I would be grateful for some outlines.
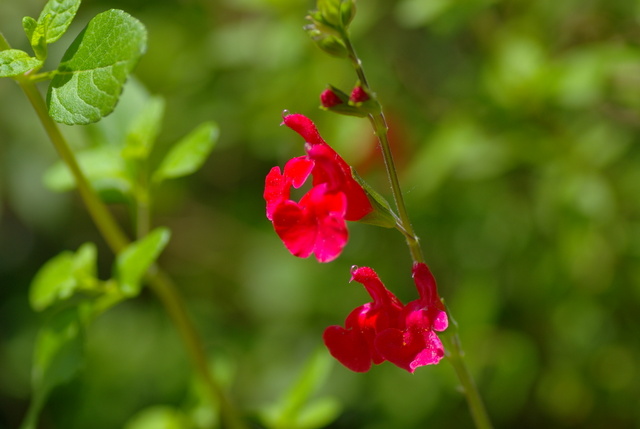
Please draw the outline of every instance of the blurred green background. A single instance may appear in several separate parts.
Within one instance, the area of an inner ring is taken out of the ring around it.
[[[354,43],[387,114],[409,210],[441,292],[457,320],[468,361],[497,428],[637,428],[640,420],[640,2],[632,0],[540,0],[529,2],[502,0],[360,0],[353,28]],[[322,134],[368,181],[388,196],[378,150],[367,122],[318,110],[318,95],[330,82],[348,92],[355,81],[348,63],[322,54],[301,30],[312,1],[278,0],[85,0],[69,33],[53,47],[50,67],[91,17],[108,8],[122,8],[141,20],[149,30],[149,49],[136,70],[137,79],[152,93],[166,97],[167,111],[159,145],[172,143],[205,120],[216,120],[222,129],[219,144],[201,172],[166,186],[157,197],[155,223],[172,228],[172,240],[160,259],[181,288],[215,365],[242,411],[253,419],[287,392],[308,360],[322,347],[321,334],[326,325],[342,324],[349,311],[369,300],[362,287],[348,283],[350,265],[371,266],[403,301],[415,299],[408,252],[401,236],[394,231],[352,223],[350,243],[337,261],[324,265],[290,256],[264,216],[263,183],[268,169],[302,153],[302,142],[294,132],[279,126],[282,110],[304,113],[316,122]],[[42,185],[42,175],[57,157],[16,83],[4,78],[0,84],[0,428],[16,428],[28,406],[31,352],[42,317],[28,308],[28,286],[39,266],[62,250],[74,250],[88,240],[99,244],[102,275],[108,277],[112,259],[75,193],[55,194]],[[147,406],[166,405],[208,418],[193,396],[191,370],[175,330],[153,295],[148,292],[101,315],[88,332],[86,365],[80,377],[55,391],[41,417],[41,428],[119,428]],[[335,362],[316,395],[336,398],[343,407],[329,428],[369,428],[472,427],[451,366],[445,362],[410,375],[388,363],[356,375]],[[15,48],[28,49],[20,23],[23,15],[38,16],[44,1],[0,0],[0,29]],[[70,141],[83,142],[81,127],[64,127]],[[126,209],[112,207],[125,225],[129,220]]]

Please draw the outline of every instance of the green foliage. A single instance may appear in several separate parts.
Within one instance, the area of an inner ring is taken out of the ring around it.
[[[122,156],[126,159],[147,159],[152,149],[160,130],[165,108],[165,103],[163,98],[157,97],[150,97],[138,115],[133,120],[129,126],[124,147],[122,151]]]
[[[68,299],[76,292],[97,290],[96,263],[97,252],[94,243],[86,243],[75,253],[68,251],[63,252],[47,262],[37,273],[30,288],[30,303],[32,308],[37,311],[41,311],[60,301]]]
[[[218,126],[212,122],[208,122],[202,124],[182,139],[176,143],[166,155],[161,163],[154,173],[153,178],[154,182],[161,182],[162,180],[182,177],[191,174],[199,169],[213,149],[214,145],[218,138],[219,132]]]
[[[32,69],[40,67],[42,63],[42,61],[36,58],[32,57],[27,53],[23,51],[15,49],[9,49],[0,51],[0,77],[12,77],[20,75]]]
[[[165,228],[158,228],[150,233],[145,237],[133,243],[117,256],[115,268],[115,277],[123,294],[128,297],[133,297],[139,294],[142,282],[142,278],[149,268],[155,261],[168,242],[170,237],[170,231]]]
[[[128,76],[146,49],[147,34],[144,25],[128,14],[119,10],[110,10],[95,16],[67,50],[50,85],[47,95],[47,102],[51,117],[58,122],[69,124],[88,124],[99,120],[113,111]]]
[[[123,429],[189,429],[193,427],[181,411],[167,406],[154,406],[143,410],[136,414],[126,425]]]
[[[67,30],[74,18],[81,4],[81,0],[49,0],[41,12],[37,23],[39,27],[43,27],[44,39],[46,44],[50,44],[58,40]]]
[[[38,334],[35,345],[32,374],[32,386],[33,392],[32,401],[25,420],[21,429],[35,429],[38,415],[45,403],[47,398],[55,387],[72,379],[82,367],[83,359],[83,330],[78,311],[74,308],[57,313],[45,323]]]
[[[313,395],[325,382],[333,363],[330,356],[322,351],[318,351],[311,356],[297,379],[291,386],[288,392],[277,402],[265,408],[260,416],[267,427],[275,429],[314,429],[323,427],[335,420],[341,409],[340,403],[335,398],[327,396],[311,399]]]

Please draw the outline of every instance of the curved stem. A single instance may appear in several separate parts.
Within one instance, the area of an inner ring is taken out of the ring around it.
[[[405,236],[413,262],[425,262],[423,254],[419,243],[419,239],[413,228],[409,218],[399,181],[388,137],[388,127],[382,109],[377,113],[369,114],[369,119],[380,144],[382,151],[387,175],[398,214],[401,224],[401,230]],[[343,36],[349,57],[353,67],[363,88],[369,94],[374,94],[369,85],[360,60],[346,32]]]
[[[399,229],[405,237],[413,262],[425,262],[418,237],[410,221],[402,193],[388,137],[388,128],[381,106],[376,113],[369,113],[369,119],[380,144],[388,178],[400,221]],[[452,365],[461,384],[474,422],[477,429],[490,429],[492,425],[480,394],[463,358],[464,354],[457,332],[457,325],[447,309],[448,316],[451,321],[451,327],[441,336],[446,344],[447,358]],[[363,89],[375,99],[375,94],[371,89],[363,69],[361,61],[357,55],[346,31],[342,35],[350,60]]]
[[[219,407],[221,417],[223,421],[223,427],[231,429],[242,429],[246,427],[233,408],[224,391],[213,377],[209,368],[205,351],[200,338],[186,310],[184,303],[167,274],[156,268],[152,268],[146,276],[150,286],[159,298],[183,340],[189,357],[196,370],[200,375],[215,406]],[[130,242],[107,208],[94,191],[81,169],[73,152],[62,135],[57,125],[48,114],[47,108],[43,98],[33,81],[27,76],[16,79],[31,103],[47,134],[61,158],[70,170],[76,182],[77,188],[90,215],[111,250],[116,254],[122,251]]]
[[[452,332],[447,332],[441,335],[442,340],[446,345],[446,357],[453,367],[462,386],[467,402],[468,406],[476,428],[481,429],[491,429],[492,425],[478,389],[470,372],[463,358],[464,354],[459,337],[457,333],[457,328],[454,321],[453,326]]]

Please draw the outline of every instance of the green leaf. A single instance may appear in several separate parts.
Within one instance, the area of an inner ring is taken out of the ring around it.
[[[30,70],[40,68],[43,62],[36,58],[29,56],[29,54],[23,51],[15,49],[11,49],[0,51],[0,77],[10,77],[20,75]]]
[[[116,263],[116,275],[114,276],[118,281],[123,294],[127,296],[135,296],[140,292],[142,278],[149,268],[155,261],[168,242],[170,237],[170,231],[166,228],[157,228],[150,233],[145,237],[131,244],[117,256]]]
[[[144,25],[124,11],[118,10],[110,10],[95,16],[76,39],[65,53],[54,77],[51,82],[47,95],[47,101],[50,116],[58,122],[69,124],[86,124],[95,122],[112,112],[116,105],[126,79],[146,49],[147,34]]]
[[[66,250],[44,264],[34,278],[31,284],[29,298],[31,306],[35,311],[41,311],[53,305],[55,302],[68,299],[79,289],[92,290],[97,285],[96,272],[96,264],[97,252],[94,243],[84,243],[75,254]]]
[[[152,406],[139,412],[127,422],[124,429],[184,429],[190,427],[188,420],[182,411],[168,406]]]
[[[126,159],[146,159],[151,151],[160,129],[165,108],[165,103],[163,97],[155,96],[149,99],[143,109],[133,120],[127,134],[125,145],[122,154]]]
[[[49,21],[45,32],[45,42],[48,44],[55,42],[65,33],[75,16],[82,0],[49,0],[43,9],[38,19],[38,23]]]
[[[174,178],[185,176],[194,172],[201,167],[212,150],[219,134],[219,128],[214,122],[207,122],[202,124],[177,143],[174,146],[165,157],[153,176],[154,182],[160,182],[165,179]]]
[[[340,403],[333,398],[326,397],[310,401],[311,397],[327,379],[333,361],[324,349],[311,356],[297,379],[286,394],[277,402],[263,411],[261,417],[267,427],[284,428],[317,428],[325,426],[337,417],[340,411]]]
[[[79,315],[76,309],[58,313],[43,326],[38,334],[35,345],[32,373],[32,385],[33,391],[32,400],[24,422],[22,428],[35,428],[37,424],[37,417],[45,403],[48,396],[55,387],[71,380],[81,368],[83,363],[83,333]]]
[[[132,186],[128,178],[125,165],[118,149],[113,147],[104,146],[93,149],[89,149],[77,154],[78,163],[93,187],[100,192],[116,191],[126,195],[130,194]],[[75,188],[75,181],[68,168],[63,162],[58,162],[46,171],[43,179],[45,184],[49,189],[60,192],[68,191]]]
[[[23,18],[22,23],[23,27],[31,46],[38,59],[44,62],[48,53],[46,41],[46,29],[51,19],[51,16],[45,17],[42,21],[38,21],[28,16]]]
[[[358,175],[355,169],[351,168],[352,176],[364,190],[373,208],[373,211],[357,221],[359,222],[388,228],[392,228],[398,225],[399,221],[387,200],[374,189]]]
[[[302,409],[297,417],[294,427],[304,429],[312,429],[325,427],[335,420],[339,415],[342,410],[341,404],[337,398],[326,396],[313,401]]]

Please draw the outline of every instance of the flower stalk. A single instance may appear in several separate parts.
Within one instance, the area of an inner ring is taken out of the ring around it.
[[[346,57],[350,61],[358,80],[356,89],[361,89],[360,94],[364,93],[372,98],[362,103],[353,103],[356,108],[360,105],[360,116],[367,116],[381,147],[386,171],[397,212],[397,228],[405,237],[414,264],[424,264],[425,260],[418,237],[411,223],[404,200],[388,136],[388,126],[382,108],[370,86],[361,61],[357,54],[349,36],[348,25],[353,17],[342,22],[333,22],[320,12],[315,11],[309,18],[312,22],[306,29],[321,48],[325,49],[321,42],[329,40],[341,47],[340,54],[335,56]],[[462,386],[474,423],[478,429],[490,429],[492,425],[482,399],[471,374],[464,360],[464,355],[456,325],[447,308],[446,312],[452,323],[450,328],[442,334],[445,350],[445,355],[453,367]],[[332,3],[339,4],[341,8],[348,4],[355,8],[353,0],[340,0]],[[323,106],[326,108],[341,113],[333,106]],[[331,30],[324,30],[328,25]]]

